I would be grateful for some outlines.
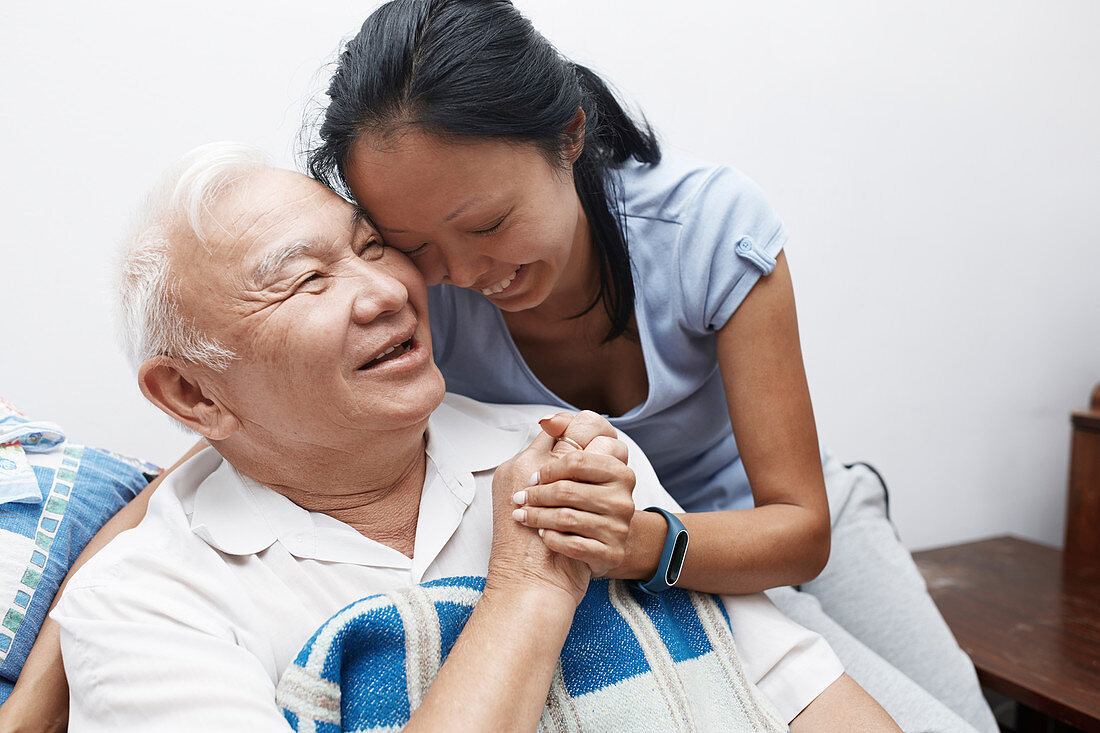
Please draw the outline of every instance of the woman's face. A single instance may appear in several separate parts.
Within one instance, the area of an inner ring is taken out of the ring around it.
[[[380,231],[386,244],[408,254],[429,284],[448,283],[480,292],[502,310],[514,312],[538,307],[552,297],[564,300],[584,292],[583,299],[590,298],[595,266],[586,219],[573,184],[572,171],[553,167],[535,146],[481,139],[453,140],[413,131],[381,139],[364,135],[352,146],[347,167],[348,182],[354,197]]]

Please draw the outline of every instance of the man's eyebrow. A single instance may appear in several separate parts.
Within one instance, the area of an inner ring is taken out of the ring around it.
[[[357,204],[353,205],[353,223],[358,224],[364,223],[376,230],[384,230],[393,233],[407,233],[407,230],[394,229],[382,226],[375,221],[366,210]]]
[[[271,285],[274,278],[290,261],[304,256],[313,247],[310,243],[303,241],[297,241],[268,251],[252,273],[252,281],[255,286],[262,289]]]
[[[352,215],[351,219],[353,224],[366,223],[375,226],[374,222],[367,211],[358,204],[353,203],[352,210]]]

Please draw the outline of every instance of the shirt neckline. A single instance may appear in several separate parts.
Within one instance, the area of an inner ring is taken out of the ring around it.
[[[494,313],[495,319],[513,359],[532,386],[547,398],[547,403],[556,405],[575,412],[587,409],[569,403],[547,387],[534,373],[518,348],[499,308],[477,293],[470,291],[470,295],[481,299],[483,307],[489,307]],[[626,423],[642,418],[652,402],[654,391],[654,380],[647,351],[653,351],[645,308],[639,308],[640,299],[637,287],[635,290],[635,301],[634,314],[638,329],[640,343],[647,380],[647,393],[643,401],[618,416],[601,415],[609,420],[620,423]]]
[[[210,447],[190,460],[206,462],[209,468],[193,478],[196,484],[190,519],[191,530],[214,549],[227,554],[242,556],[258,554],[278,543],[296,558],[410,570],[415,577],[422,577],[456,531],[477,490],[474,473],[495,468],[516,452],[516,434],[479,421],[446,401],[430,417],[426,449],[428,466],[420,499],[413,558],[359,533],[356,529],[327,515],[303,509],[281,494],[237,472]]]

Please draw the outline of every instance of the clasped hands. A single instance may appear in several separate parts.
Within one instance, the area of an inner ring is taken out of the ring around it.
[[[630,526],[635,510],[632,494],[636,478],[627,464],[628,448],[608,421],[592,411],[583,411],[575,415],[560,413],[539,420],[542,430],[529,447],[499,467],[494,476],[494,537],[489,576],[503,575],[526,581],[546,583],[571,594],[577,603],[582,598],[591,577],[611,574],[625,559]]]

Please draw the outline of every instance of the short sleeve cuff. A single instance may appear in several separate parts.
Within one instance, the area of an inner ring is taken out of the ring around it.
[[[741,276],[731,282],[724,292],[708,293],[708,301],[714,304],[713,310],[706,315],[708,329],[719,330],[727,323],[761,277],[771,274],[776,265],[778,256],[787,240],[787,230],[781,223],[778,229],[764,242],[749,236],[744,236],[739,239],[733,249],[735,256],[741,263],[738,269],[742,272]]]
[[[755,684],[788,723],[843,673],[843,667],[839,659],[822,636],[796,623],[784,614],[763,594],[721,597],[728,613],[736,644],[747,678]]]
[[[784,721],[789,723],[845,672],[842,664],[823,637],[816,636],[804,646],[793,649],[774,666],[757,684],[759,689],[774,705]]]

